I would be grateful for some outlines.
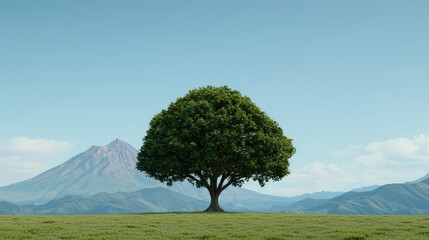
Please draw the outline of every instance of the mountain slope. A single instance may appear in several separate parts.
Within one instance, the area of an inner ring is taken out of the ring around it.
[[[335,198],[328,200],[304,200],[290,205],[286,207],[286,211],[293,212],[340,214],[429,214],[429,178],[420,183],[410,184],[392,184],[384,185],[372,191],[366,192],[349,192]]]
[[[51,169],[35,177],[25,181],[0,188],[0,199],[7,201],[19,203],[43,203],[53,199],[60,198],[67,195],[75,195],[90,196],[99,192],[103,192],[112,193],[120,191],[136,191],[143,188],[159,186],[162,185],[158,181],[145,177],[142,173],[135,169],[137,150],[128,144],[118,139],[105,146],[94,146],[82,153],[77,155],[61,165]]]

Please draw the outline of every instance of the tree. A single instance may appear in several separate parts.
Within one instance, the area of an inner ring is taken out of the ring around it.
[[[289,159],[295,152],[291,139],[285,137],[279,125],[258,108],[250,99],[227,87],[218,87],[209,86],[191,90],[186,96],[179,98],[158,114],[153,117],[137,158],[137,168],[152,177],[171,186],[173,182],[186,180],[200,188],[207,188],[210,194],[211,202],[206,211],[223,211],[219,205],[219,195],[229,186],[241,186],[245,182],[251,180],[257,181],[263,187],[268,180],[278,181],[288,174]]]

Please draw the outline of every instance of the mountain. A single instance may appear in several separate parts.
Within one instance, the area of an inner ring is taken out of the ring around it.
[[[28,180],[0,188],[0,199],[6,201],[17,203],[34,203],[39,204],[44,203],[50,200],[63,197],[67,195],[73,195],[90,196],[100,192],[112,193],[120,191],[129,192],[136,191],[144,188],[160,186],[161,184],[156,180],[147,177],[142,173],[135,169],[137,150],[130,145],[118,139],[105,146],[93,146],[86,151],[74,157],[62,164]]]
[[[313,200],[307,199],[288,205],[285,209],[286,212],[320,213],[325,214],[429,214],[429,178],[419,183],[407,184],[392,184],[384,185],[372,191],[364,192],[348,192],[335,198],[328,200]]]
[[[202,211],[207,207],[207,202],[179,194],[173,191],[163,188],[148,188],[136,192],[100,193],[90,197],[86,197],[74,195],[69,195],[59,199],[52,200],[47,203],[40,205],[34,205],[20,206],[6,202],[0,202],[0,214],[14,214],[18,215],[27,214],[47,215],[60,214],[101,214],[124,213],[160,212]]]

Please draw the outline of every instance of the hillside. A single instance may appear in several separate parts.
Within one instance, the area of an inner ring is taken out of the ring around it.
[[[328,200],[314,200],[306,199],[286,206],[285,210],[289,212],[320,213],[327,214],[429,214],[429,178],[419,183],[407,184],[392,184],[384,185],[372,191],[366,192],[348,192],[335,198]]]

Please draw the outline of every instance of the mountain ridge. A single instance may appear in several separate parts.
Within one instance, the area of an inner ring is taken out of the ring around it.
[[[206,208],[207,202],[183,195],[165,188],[159,187],[157,188],[148,188],[133,192],[102,193],[98,193],[92,196],[87,197],[76,195],[68,195],[61,198],[52,200],[42,205],[31,205],[21,206],[7,202],[0,202],[0,214],[16,214],[20,215],[27,214],[47,215],[56,214],[104,214],[127,213],[156,212],[168,212],[201,211]]]
[[[379,187],[372,191],[360,192],[348,192],[334,198],[326,200],[311,200],[307,199],[293,203],[285,208],[284,211],[289,212],[296,212],[318,214],[429,214],[429,178],[419,183],[387,184]]]

